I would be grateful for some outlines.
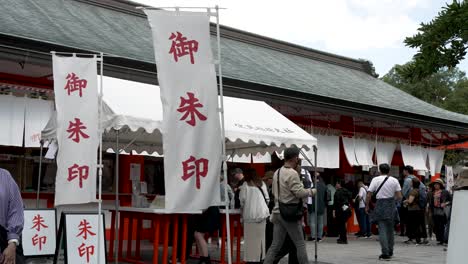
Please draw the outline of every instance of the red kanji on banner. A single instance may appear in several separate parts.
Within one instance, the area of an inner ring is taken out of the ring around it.
[[[69,126],[67,132],[70,133],[69,138],[78,143],[80,142],[80,137],[84,138],[85,139],[89,138],[89,135],[85,134],[82,130],[87,129],[87,127],[83,124],[79,118],[74,118],[75,122],[69,121]]]
[[[42,249],[42,247],[45,243],[46,245],[47,237],[45,236],[39,236],[37,233],[36,235],[32,237],[32,242],[33,246],[34,246],[38,245],[39,249],[40,252]]]
[[[89,263],[90,261],[90,256],[94,255],[94,245],[88,246],[86,246],[83,242],[79,248],[78,246],[78,252],[80,257],[84,257],[82,256],[86,255],[86,263]]]
[[[198,51],[198,41],[194,40],[190,40],[188,41],[186,37],[184,37],[181,33],[177,31],[175,35],[173,32],[168,40],[172,40],[172,44],[169,53],[172,53],[176,62],[178,62],[179,57],[184,57],[182,56],[190,55],[190,60],[191,64],[194,64],[194,58],[193,53]]]
[[[208,160],[203,158],[199,159],[194,158],[196,157],[190,156],[190,158],[182,163],[183,169],[183,174],[182,179],[185,181],[189,179],[193,176],[197,177],[196,178],[196,188],[200,190],[201,186],[200,177],[206,177],[208,172],[208,165],[209,161]]]
[[[79,96],[82,97],[82,90],[86,88],[87,84],[87,80],[83,79],[79,79],[79,77],[74,73],[69,73],[66,78],[68,80],[64,89],[67,90],[68,95],[69,95],[74,92],[77,91],[79,92]]]
[[[177,111],[184,114],[181,118],[180,120],[185,120],[189,118],[190,115],[190,118],[186,123],[192,126],[196,126],[196,118],[200,119],[202,121],[206,121],[207,117],[200,113],[198,109],[196,108],[202,108],[203,104],[200,103],[198,98],[196,98],[194,94],[190,92],[187,92],[188,98],[180,97],[180,103],[179,107]]]
[[[41,229],[41,227],[46,228],[48,228],[48,226],[44,224],[45,220],[44,219],[41,215],[37,214],[33,219],[32,221],[33,223],[33,227],[32,225],[31,229],[37,229],[35,230],[40,231]]]
[[[89,173],[89,166],[83,165],[85,166],[80,166],[76,164],[74,164],[74,165],[68,168],[68,176],[67,180],[70,182],[77,178],[79,179],[79,188],[81,189],[83,186],[83,180],[84,180],[88,179]]]
[[[86,240],[88,236],[88,234],[92,236],[95,236],[96,234],[90,231],[92,227],[89,222],[85,219],[83,219],[80,223],[78,227],[80,231],[80,232],[76,237],[82,236],[82,238]]]

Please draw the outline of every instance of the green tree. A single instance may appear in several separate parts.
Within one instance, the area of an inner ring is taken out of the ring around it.
[[[422,79],[433,74],[446,67],[450,69],[456,67],[465,57],[468,47],[468,0],[458,1],[454,0],[451,4],[447,4],[430,23],[422,23],[417,34],[411,37],[406,38],[405,44],[410,47],[420,49],[413,58],[412,62],[399,69],[400,73],[407,78],[414,79]]]
[[[443,107],[448,110],[468,115],[468,80],[465,78],[457,82],[454,89],[445,101]]]
[[[408,67],[408,63],[404,65],[395,65],[387,74],[382,77],[382,80],[418,98],[432,104],[442,108],[448,109],[455,112],[468,113],[468,105],[466,105],[468,98],[468,82],[465,73],[457,68],[450,69],[444,68],[437,72],[424,78],[418,79],[409,78],[405,75],[401,73],[401,69]]]

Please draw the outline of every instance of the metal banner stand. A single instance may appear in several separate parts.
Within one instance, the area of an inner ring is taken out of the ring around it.
[[[232,264],[231,247],[230,219],[229,210],[229,205],[230,205],[228,193],[227,163],[226,158],[225,130],[224,108],[223,85],[221,59],[220,29],[219,22],[219,9],[218,5],[215,6],[216,12],[216,18],[217,40],[217,44],[218,48],[217,50],[219,82],[220,103],[221,129],[222,150],[223,164],[222,164],[224,176],[224,189],[225,205],[226,211],[225,209],[227,236],[227,246],[228,264]],[[207,10],[211,13],[210,9]]]
[[[99,103],[98,112],[98,123],[99,143],[98,162],[97,166],[98,170],[98,216],[102,215],[102,168],[103,170],[102,158],[103,154],[102,143],[103,125],[102,127],[103,107],[103,63],[104,53],[101,52],[97,61],[100,62],[100,79],[98,105]],[[97,255],[97,263],[100,264],[101,250],[100,252],[101,246],[100,240],[102,224],[101,221],[101,217],[98,217],[98,228],[97,232],[98,236]],[[62,54],[75,56],[78,55],[88,56],[92,56],[96,57],[98,54],[88,53],[77,53],[59,52],[51,51],[51,54]],[[41,143],[41,161],[42,159],[42,141]],[[105,232],[104,229],[103,232],[103,236]]]
[[[101,221],[102,207],[102,179],[103,165],[102,161],[103,151],[103,142],[102,137],[104,128],[102,124],[103,114],[103,62],[104,55],[101,51],[100,56],[100,71],[100,79],[99,102],[98,118],[99,122],[99,154],[98,173],[99,181],[98,179],[99,184],[98,206],[98,236],[97,255],[97,259],[98,259],[97,263],[99,264],[101,259],[101,240],[100,238],[102,225]],[[102,230],[103,237],[104,236],[105,230]]]
[[[43,150],[44,142],[42,139],[40,142],[40,150],[39,167],[38,177],[37,190],[36,207],[36,209],[39,209],[40,191],[41,185],[41,178],[42,166],[42,162]]]
[[[217,42],[218,49],[217,52],[217,61],[214,63],[218,65],[219,91],[219,110],[221,121],[221,129],[222,151],[222,158],[223,156],[222,166],[225,182],[224,181],[225,186],[224,190],[226,199],[226,204],[225,202],[226,210],[226,217],[227,239],[227,248],[228,264],[232,264],[231,243],[230,223],[229,210],[229,204],[227,186],[228,185],[227,172],[226,148],[225,143],[225,132],[224,111],[223,88],[222,76],[221,57],[220,31],[219,20],[219,10],[225,8],[220,8],[217,4],[214,8],[217,12],[213,15],[211,11],[212,7],[179,7],[175,6],[171,7],[137,7],[137,9],[175,9],[176,12],[178,12],[182,9],[206,9],[208,16],[216,16]]]
[[[318,149],[316,145],[313,146],[314,158],[314,164],[313,164],[301,148],[300,152],[306,161],[313,167],[314,167],[314,186],[316,189],[318,194],[317,177],[318,172],[317,169],[317,159]],[[315,196],[314,200],[315,206],[315,224],[316,222],[315,231],[315,263],[318,263],[318,209],[318,200]]]

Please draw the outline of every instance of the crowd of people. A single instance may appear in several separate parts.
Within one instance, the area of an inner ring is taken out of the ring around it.
[[[372,238],[372,225],[376,226],[374,232],[378,234],[382,249],[379,259],[388,260],[393,257],[395,231],[400,231],[402,236],[407,237],[406,244],[429,244],[434,233],[438,245],[447,245],[451,203],[451,196],[442,179],[438,179],[427,185],[414,175],[414,167],[406,166],[403,171],[403,180],[400,184],[397,175],[389,175],[390,165],[384,164],[379,165],[379,175],[375,175],[369,185],[359,179],[355,186],[338,179],[334,185],[325,183],[320,174],[314,175],[300,166],[299,150],[293,148],[285,150],[285,161],[283,166],[275,172],[267,172],[263,180],[251,169],[244,171],[236,168],[232,174],[237,183],[233,187],[233,208],[240,208],[243,217],[245,250],[244,259],[247,263],[279,263],[280,259],[289,254],[289,263],[307,263],[307,252],[305,248],[305,240],[320,242],[324,237],[324,220],[327,219],[327,235],[332,236],[335,229],[338,244],[348,244],[347,223],[352,214],[353,207],[359,224],[359,231],[355,234],[357,238]],[[305,229],[306,224],[311,229],[306,236]],[[318,181],[314,182],[315,175]]]
[[[452,195],[440,178],[427,185],[415,175],[413,167],[409,166],[404,167],[403,174],[404,178],[401,184],[390,172],[390,166],[386,164],[379,164],[380,175],[376,175],[368,186],[360,179],[354,187],[340,179],[334,184],[326,184],[319,174],[314,175],[300,166],[299,148],[287,148],[284,152],[284,165],[274,172],[267,172],[264,178],[259,177],[254,169],[234,169],[231,174],[235,183],[231,185],[224,184],[226,180],[221,176],[221,199],[226,207],[240,209],[244,231],[244,262],[249,263],[278,263],[284,256],[289,255],[289,264],[308,263],[306,240],[320,242],[324,237],[324,220],[327,215],[328,236],[332,236],[335,228],[338,244],[348,244],[347,222],[352,215],[353,206],[359,223],[359,232],[355,233],[358,238],[370,238],[372,234],[372,224],[376,225],[381,246],[380,260],[390,260],[394,255],[395,233],[399,228],[400,236],[407,236],[406,244],[428,244],[434,235],[438,245],[447,245],[450,223]],[[24,219],[16,215],[22,215],[22,203],[17,186],[8,172],[0,169],[0,186],[3,204],[0,208],[0,228],[0,246],[2,251],[3,263],[22,263],[17,254],[21,255],[21,246],[17,243]],[[211,264],[206,234],[217,232],[220,227],[220,207],[214,206],[204,210],[202,215],[196,216],[188,227],[189,237],[186,242],[190,245],[195,241],[200,255],[200,264]],[[304,228],[307,224],[310,228],[309,237],[305,235]],[[192,247],[187,247],[188,252]],[[8,215],[13,217],[4,218]]]

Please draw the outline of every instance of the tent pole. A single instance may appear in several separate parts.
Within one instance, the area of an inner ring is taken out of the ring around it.
[[[40,191],[41,185],[41,179],[42,165],[43,147],[44,143],[41,139],[40,144],[40,150],[39,167],[38,177],[37,190],[36,208],[37,209],[39,209]]]
[[[318,193],[317,178],[317,172],[318,174],[317,167],[317,154],[318,150],[316,145],[313,146],[315,164],[312,163],[312,162],[302,149],[300,149],[300,155],[301,153],[303,157],[313,168],[314,166],[314,186],[317,190]],[[318,234],[318,200],[315,196],[314,200],[315,202],[315,221],[316,225],[315,240],[315,263],[317,263],[318,257],[318,240],[317,242]]]
[[[99,185],[98,211],[98,232],[97,259],[98,257],[97,263],[99,264],[101,259],[101,237],[102,239],[101,231],[103,235],[105,230],[101,230],[102,226],[101,216],[102,212],[102,176],[103,166],[102,162],[103,150],[103,143],[102,139],[103,129],[102,123],[103,111],[103,59],[103,53],[100,53],[100,74],[101,76],[100,80],[99,103],[99,110],[98,112],[99,116],[98,121],[99,119],[99,154],[98,175],[99,179],[98,180]]]
[[[315,232],[316,236],[315,237],[315,263],[317,263],[318,259],[318,199],[316,196],[314,200],[315,202],[315,224],[316,222]],[[314,145],[313,147],[314,155],[314,164],[315,162],[314,171],[314,185],[317,191],[317,195],[318,193],[318,188],[317,173],[318,175],[317,166],[317,155],[318,149],[317,151],[317,146]]]
[[[227,238],[228,264],[232,264],[231,247],[230,217],[229,216],[229,201],[227,188],[228,188],[227,168],[226,155],[225,132],[224,108],[223,87],[222,77],[221,54],[220,34],[219,17],[219,7],[220,6],[216,5],[216,18],[217,40],[217,45],[218,71],[219,81],[220,105],[221,127],[221,132],[222,148],[222,152],[224,179],[224,189],[225,201],[226,211],[225,209],[226,220]]]
[[[116,152],[115,173],[115,182],[116,180],[115,189],[115,195],[116,199],[115,204],[115,233],[114,254],[115,254],[114,259],[116,264],[118,263],[118,249],[119,233],[118,228],[119,230],[119,208],[120,204],[119,195],[119,156],[120,152],[119,147],[119,130],[117,130],[116,141],[116,147],[115,154]]]

